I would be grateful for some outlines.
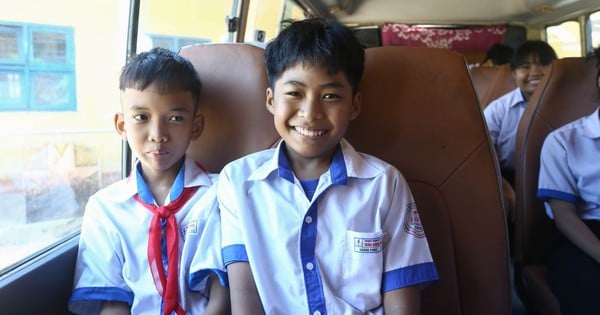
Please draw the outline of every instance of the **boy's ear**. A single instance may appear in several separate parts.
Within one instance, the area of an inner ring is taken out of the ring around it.
[[[353,98],[351,115],[350,116],[350,120],[353,120],[357,118],[360,113],[362,104],[362,94],[358,91],[357,91],[354,96]]]
[[[194,140],[198,138],[202,133],[204,125],[204,115],[199,113],[198,112],[194,118],[193,126],[192,135],[191,139]]]
[[[116,132],[119,134],[124,141],[127,141],[127,134],[124,126],[125,122],[124,116],[123,113],[116,113],[114,116],[114,124]]]
[[[271,88],[269,86],[266,90],[266,106],[269,112],[273,114],[274,114],[275,109],[274,106],[274,101],[273,92]]]

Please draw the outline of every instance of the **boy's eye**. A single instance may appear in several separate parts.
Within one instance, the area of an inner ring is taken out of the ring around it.
[[[184,118],[181,116],[173,116],[168,119],[171,121],[182,121]]]
[[[286,95],[296,97],[300,95],[300,93],[296,91],[289,91],[285,93]]]
[[[147,120],[147,116],[142,114],[135,114],[137,115],[133,115],[133,119],[138,121],[142,121]]]
[[[323,96],[323,99],[330,100],[335,100],[340,98],[340,96],[336,94],[327,94]]]

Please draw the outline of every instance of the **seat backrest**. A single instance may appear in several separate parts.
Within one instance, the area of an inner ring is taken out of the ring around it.
[[[487,104],[483,104],[484,99],[483,98],[487,96],[493,84],[497,74],[499,71],[499,67],[482,66],[478,66],[470,68],[470,73],[474,89],[475,89],[476,95],[483,109]]]
[[[551,222],[545,213],[543,202],[536,198],[540,161],[540,153],[543,142],[548,133],[569,122],[593,112],[597,106],[597,92],[595,60],[582,58],[564,58],[554,61],[550,72],[542,81],[534,93],[525,110],[518,127],[515,152],[515,191],[516,195],[515,208],[515,261],[518,266],[544,263],[553,227]]]
[[[501,96],[516,88],[517,86],[512,74],[512,71],[509,64],[505,64],[500,66],[496,67],[496,73],[492,81],[487,89],[479,97],[482,108],[488,107],[489,103]]]
[[[206,119],[202,135],[196,140],[191,143],[187,153],[211,172],[219,172],[225,164],[246,154],[271,147],[280,139],[275,129],[272,116],[266,109],[266,90],[268,83],[263,57],[264,53],[263,49],[249,44],[233,43],[221,43],[217,44],[200,44],[182,48],[179,53],[189,59],[199,73],[203,85],[201,93],[199,109]]]
[[[422,292],[422,314],[505,315],[510,314],[509,266],[506,224],[502,203],[499,172],[486,129],[484,120],[462,55],[442,49],[419,47],[388,46],[367,49],[364,75],[360,88],[363,94],[363,108],[357,119],[351,122],[346,137],[357,150],[377,156],[396,166],[406,178],[416,201],[441,280]]]

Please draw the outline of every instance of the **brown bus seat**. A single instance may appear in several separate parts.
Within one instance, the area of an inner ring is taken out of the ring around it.
[[[553,223],[546,215],[543,203],[536,197],[540,162],[539,157],[543,142],[548,133],[569,122],[593,112],[597,106],[596,61],[583,58],[562,58],[554,62],[549,74],[542,81],[534,93],[522,117],[517,132],[515,159],[516,176],[515,189],[516,196],[515,207],[515,284],[519,293],[527,308],[540,314],[560,314],[557,301],[548,287],[545,276],[545,263],[554,227]]]
[[[488,104],[482,104],[483,98],[491,87],[496,75],[498,71],[498,67],[484,66],[476,66],[471,68],[469,72],[470,72],[471,78],[476,95],[479,101],[482,108]]]
[[[509,265],[505,214],[503,210],[500,175],[482,114],[462,55],[443,49],[419,47],[387,46],[367,49],[364,75],[360,88],[363,94],[363,106],[359,117],[350,123],[346,138],[360,151],[377,156],[395,165],[407,179],[417,203],[440,277],[440,281],[423,290],[421,314],[506,315],[510,313]]]
[[[268,83],[263,56],[263,49],[249,44],[235,43],[217,43],[213,44],[201,44],[184,47],[180,50],[180,54],[190,59],[200,76],[203,85],[200,100],[200,112],[204,114],[205,123],[202,135],[190,144],[188,154],[211,172],[219,172],[225,164],[243,155],[273,146],[280,139],[273,124],[272,115],[266,110],[266,90]]]
[[[477,91],[478,90],[482,90],[480,95],[478,91],[478,95],[482,109],[488,106],[489,103],[517,87],[516,83],[513,78],[512,71],[509,64],[505,64],[500,66],[494,67],[495,71],[483,70],[484,67],[474,68],[470,70],[473,77],[473,83]],[[485,86],[486,82],[479,82],[490,80],[487,77],[483,78],[482,77],[491,75],[489,73],[481,74],[476,72],[495,72],[492,81]]]

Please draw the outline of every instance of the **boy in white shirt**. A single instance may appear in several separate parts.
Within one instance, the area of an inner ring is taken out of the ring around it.
[[[201,81],[191,63],[186,59],[166,49],[156,48],[150,51],[138,54],[123,69],[120,79],[122,112],[114,115],[115,129],[129,145],[138,159],[129,177],[99,191],[90,198],[84,215],[76,268],[74,292],[70,300],[70,310],[78,314],[178,314],[227,314],[229,310],[229,296],[225,286],[227,282],[220,253],[220,220],[216,198],[215,175],[209,174],[199,165],[185,155],[190,141],[201,135],[204,117],[197,112],[201,86]]]
[[[218,194],[223,226],[223,257],[228,273],[233,314],[418,314],[420,303],[420,287],[439,279],[412,195],[404,178],[393,166],[372,156],[355,151],[343,137],[350,122],[360,113],[361,97],[357,89],[364,67],[364,50],[347,27],[337,22],[319,19],[309,19],[293,23],[283,30],[266,48],[265,58],[270,85],[267,91],[267,109],[273,114],[275,127],[283,139],[276,148],[255,153],[228,164],[219,177]]]

